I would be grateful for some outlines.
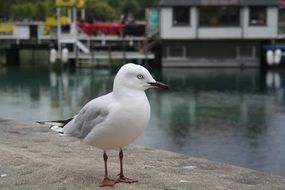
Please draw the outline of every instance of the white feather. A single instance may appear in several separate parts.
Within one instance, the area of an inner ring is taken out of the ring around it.
[[[56,125],[55,125],[51,127],[52,130],[58,133],[62,133],[63,132],[63,128],[60,127]]]

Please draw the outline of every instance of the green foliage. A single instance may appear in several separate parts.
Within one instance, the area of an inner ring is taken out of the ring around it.
[[[87,18],[99,20],[113,20],[117,18],[118,18],[117,12],[112,7],[108,5],[106,1],[102,0],[89,0],[86,7],[86,14]]]
[[[5,16],[7,17],[20,18],[32,18],[38,20],[43,20],[48,16],[55,14],[55,6],[53,1],[47,0],[40,1],[26,0],[21,1],[17,0],[11,1],[14,2],[14,3],[9,6],[9,15]]]
[[[17,5],[17,4],[12,6],[10,9],[11,15],[16,18],[23,17],[27,18],[31,18],[35,16],[36,9],[35,8],[31,3],[27,3],[22,5]]]
[[[46,17],[50,16],[55,15],[55,7],[51,1],[40,1],[35,4],[36,9],[35,18],[39,19],[40,20],[45,20]]]
[[[125,14],[132,13],[135,15],[137,15],[141,9],[141,7],[137,0],[122,0],[122,3],[120,9],[121,13]]]
[[[145,8],[150,7],[157,6],[159,1],[160,0],[86,0],[86,14],[88,18],[99,20],[110,20],[119,19],[121,14],[133,13],[137,19],[143,19],[144,17]],[[55,15],[55,0],[0,0],[0,18],[33,18],[37,20],[44,20],[48,16]]]

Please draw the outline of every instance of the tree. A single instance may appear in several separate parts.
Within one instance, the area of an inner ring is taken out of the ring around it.
[[[87,5],[86,8],[86,12],[87,18],[91,19],[102,20],[113,20],[117,18],[118,18],[117,12],[110,6],[104,1],[96,0],[90,0]]]
[[[49,3],[44,1],[43,2],[41,1],[42,2],[38,2],[35,4],[36,10],[35,17],[40,20],[46,20],[44,19],[48,16],[50,16],[49,13],[50,15],[50,11],[48,11],[52,8],[49,8]]]
[[[136,18],[143,19],[145,10],[148,7],[152,7],[158,5],[159,0],[87,0],[86,7],[86,17],[93,18],[99,20],[110,20],[119,19],[121,14],[133,13]],[[12,17],[25,18],[35,17],[33,18],[42,20],[48,16],[55,15],[56,12],[55,7],[55,0],[0,0],[0,17],[7,18]]]
[[[4,18],[8,18],[10,5],[10,3],[12,2],[8,1],[1,0],[0,3],[0,19],[1,17]]]
[[[120,6],[121,6],[120,8],[120,12],[123,14],[133,13],[136,16],[139,12],[141,9],[141,7],[137,0],[124,0]]]
[[[25,17],[27,18],[31,18],[35,19],[36,17],[36,8],[35,4],[29,3],[28,2],[25,6]]]
[[[10,12],[12,17],[17,18],[23,17],[23,16],[25,13],[24,7],[22,5],[18,5],[16,4],[10,7],[10,11],[8,12]]]
[[[45,18],[46,17],[52,15],[50,14],[55,14],[54,3],[50,3],[52,2],[48,0],[42,1],[36,1],[33,3],[32,4],[33,1],[29,1],[25,0],[28,2],[18,3],[14,2],[14,3],[10,5],[9,14],[10,17],[23,18],[30,18],[44,20]]]

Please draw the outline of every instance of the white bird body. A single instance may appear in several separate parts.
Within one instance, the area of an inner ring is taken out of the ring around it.
[[[84,106],[77,116],[63,128],[64,134],[69,134],[74,136],[83,137],[83,141],[91,145],[104,150],[121,148],[129,144],[135,140],[148,124],[150,116],[150,106],[146,95],[144,91],[136,95],[128,96],[121,98],[114,97],[114,93],[112,92],[106,95],[92,100]],[[89,126],[94,126],[86,136],[84,129],[87,130]],[[107,109],[98,115],[98,108]],[[101,123],[97,124],[101,119],[105,119]],[[79,124],[83,127],[78,128]]]

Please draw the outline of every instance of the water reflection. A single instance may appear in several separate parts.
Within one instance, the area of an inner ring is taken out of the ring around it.
[[[150,127],[137,142],[139,143],[175,151],[206,158],[257,169],[281,175],[285,175],[285,170],[280,163],[285,162],[285,148],[284,143],[285,127],[281,126],[285,122],[284,91],[284,72],[278,71],[263,72],[258,70],[216,69],[193,69],[189,70],[173,69],[165,69],[162,73],[162,80],[171,85],[172,91],[168,93],[164,93],[160,94],[155,92],[150,93],[150,99],[152,104],[155,109]],[[268,85],[267,81],[273,75],[272,84]],[[157,139],[155,134],[160,134],[161,138]]]
[[[285,176],[285,170],[281,164],[285,162],[285,129],[284,125],[285,119],[284,89],[285,75],[283,71],[273,71],[264,72],[253,69],[246,70],[232,69],[165,69],[161,71],[153,71],[157,79],[170,85],[171,91],[167,92],[156,90],[147,91],[152,107],[152,114],[150,125],[136,142],[136,143],[229,163],[261,170]],[[30,121],[51,119],[66,118],[76,114],[83,105],[92,98],[109,92],[112,88],[112,83],[115,71],[88,69],[81,69],[72,71],[66,70],[56,70],[28,68],[0,68],[0,117]]]
[[[108,70],[102,70],[98,71],[94,70],[77,70],[73,71],[63,70],[50,70],[46,68],[42,69],[36,68],[1,68],[0,77],[0,101],[1,105],[0,114],[1,117],[22,119],[26,121],[51,118],[68,117],[77,113],[81,106],[96,96],[102,95],[111,90],[113,77]],[[1,109],[5,107],[8,109]],[[16,111],[19,114],[15,114]]]

